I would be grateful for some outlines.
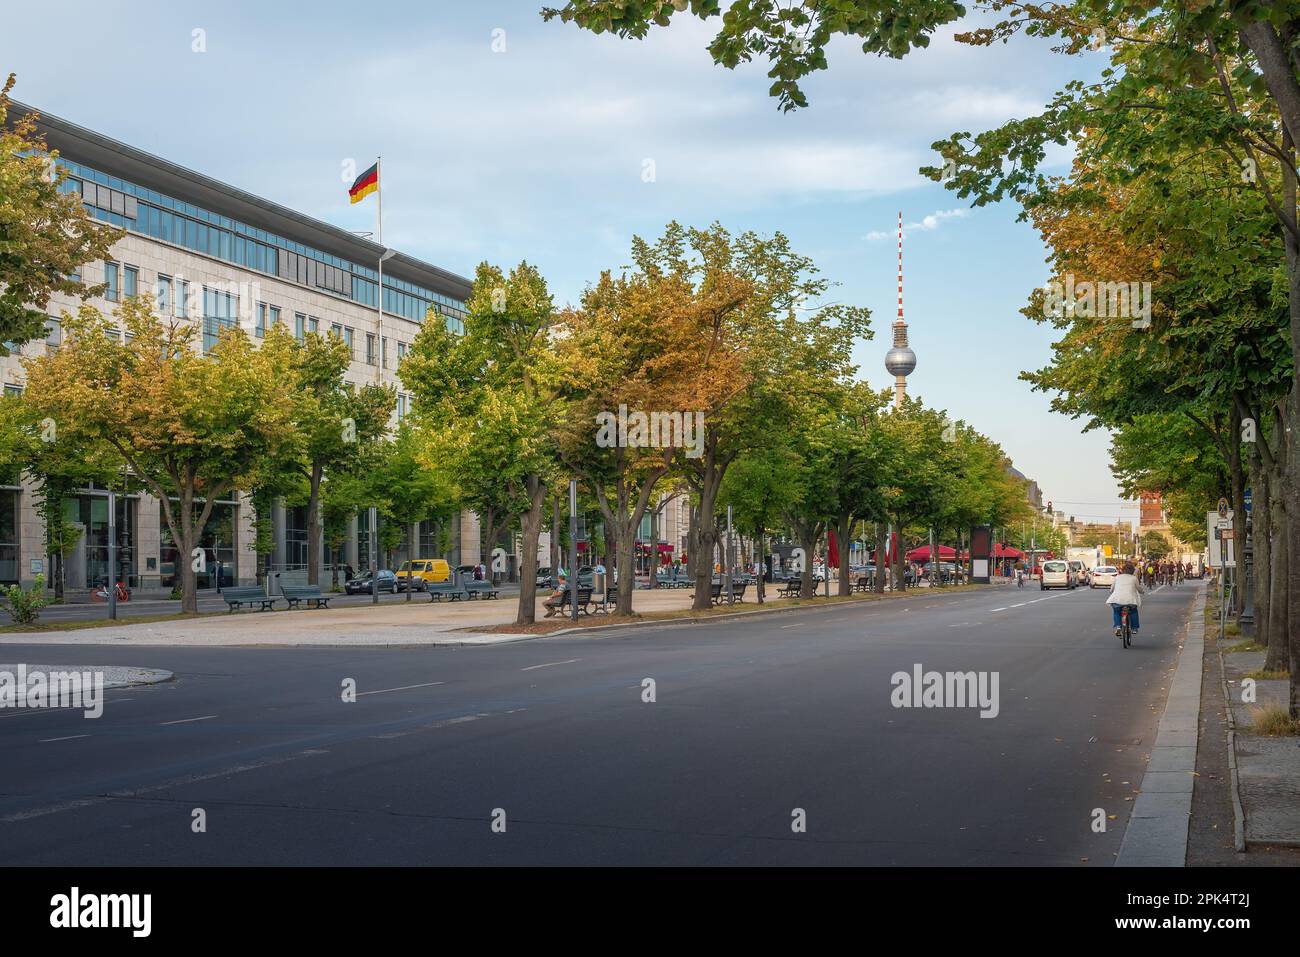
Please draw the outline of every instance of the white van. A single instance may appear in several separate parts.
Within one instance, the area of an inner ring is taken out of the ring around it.
[[[1062,560],[1048,560],[1042,564],[1042,577],[1040,585],[1041,590],[1057,587],[1072,589],[1077,585],[1068,563]]]

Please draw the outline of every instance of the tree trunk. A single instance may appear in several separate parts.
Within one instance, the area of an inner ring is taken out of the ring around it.
[[[1280,469],[1271,477],[1269,494],[1271,510],[1270,522],[1271,542],[1268,620],[1262,633],[1267,649],[1264,670],[1287,670],[1289,664],[1288,635],[1289,604],[1287,584],[1290,564],[1289,531],[1286,512],[1281,491]],[[1257,621],[1264,620],[1257,615]]]
[[[322,531],[320,519],[320,490],[323,473],[323,467],[318,463],[313,463],[309,479],[309,495],[307,519],[307,585],[319,585],[320,577],[320,555],[322,539]]]
[[[881,522],[876,522],[874,526],[875,542],[875,572],[873,578],[873,591],[877,594],[884,594],[887,568],[886,567],[885,558],[887,543],[886,526]]]
[[[764,548],[766,533],[764,526],[760,525],[755,536],[755,553],[759,571],[756,577],[756,600],[759,605],[765,604],[765,578],[768,566],[768,556],[764,554]]]
[[[530,475],[527,480],[530,509],[521,516],[522,548],[523,549],[519,601],[516,625],[530,625],[535,622],[536,597],[537,554],[546,490],[546,486],[537,475]]]
[[[712,469],[705,474],[702,485],[698,513],[698,543],[696,547],[695,588],[692,609],[698,611],[712,608],[711,588],[713,573],[712,560],[718,541],[718,534],[715,510],[719,480]]]
[[[845,515],[840,517],[836,533],[838,541],[839,553],[839,581],[838,594],[842,596],[851,595],[850,566],[848,545],[853,523],[852,515]]]
[[[1248,460],[1254,499],[1251,537],[1253,550],[1255,634],[1260,643],[1268,643],[1270,618],[1271,558],[1271,545],[1272,541],[1269,478],[1256,443],[1250,446]]]
[[[1233,547],[1236,563],[1233,575],[1233,606],[1230,610],[1230,615],[1239,620],[1244,609],[1245,593],[1244,571],[1245,515],[1245,470],[1242,463],[1241,442],[1242,417],[1234,404],[1230,415],[1229,436],[1229,467],[1233,513]]]
[[[816,587],[813,577],[813,566],[816,549],[821,533],[821,523],[816,522],[803,526],[800,530],[800,544],[804,551],[803,568],[801,572],[800,593],[800,598],[808,598],[815,597]],[[829,566],[825,573],[829,576]]]
[[[617,548],[619,565],[629,569],[633,568],[636,526],[629,521],[624,521],[618,533]],[[632,615],[632,596],[635,586],[635,575],[621,573],[618,587],[616,613],[620,615]]]

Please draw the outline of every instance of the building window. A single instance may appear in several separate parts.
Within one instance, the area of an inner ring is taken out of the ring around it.
[[[279,307],[270,306],[269,309],[269,322],[272,327],[280,323],[280,311]]]
[[[10,384],[4,384],[4,396],[7,398],[16,398],[21,396],[23,392],[23,387],[18,385]]]
[[[397,397],[396,409],[398,421],[402,421],[409,412],[409,404],[407,395],[399,393]]]
[[[369,365],[377,365],[376,344],[376,335],[367,332],[366,341],[366,363]]]
[[[267,327],[267,304],[260,302],[256,306],[256,316],[255,335],[260,338],[265,336]]]
[[[398,358],[399,364],[406,356],[408,352],[408,347],[407,343],[399,341],[397,345]]]
[[[315,317],[308,316],[308,332],[316,335],[319,331],[319,320]]]
[[[222,330],[233,328],[236,324],[239,313],[239,300],[237,295],[210,289],[206,285],[203,289],[204,299],[203,322],[203,351],[208,354],[217,343]]]
[[[158,274],[155,286],[155,299],[158,312],[163,315],[170,315],[172,307],[172,278],[163,274]]]
[[[11,490],[0,490],[0,584],[17,584],[19,579],[19,554],[18,550],[19,530],[19,492]]]
[[[288,570],[305,568],[308,563],[308,507],[304,505],[285,509],[285,561]]]
[[[54,318],[47,318],[45,322],[47,353],[54,354],[58,349],[61,343],[61,323],[60,319]]]
[[[344,327],[343,332],[343,339],[347,347],[350,359],[355,358],[354,343],[354,330],[349,327]]]
[[[106,288],[103,296],[110,301],[119,301],[119,269],[118,264],[110,262],[105,262],[105,278]]]
[[[238,506],[234,502],[218,500],[214,505],[209,519],[197,544],[204,549],[206,570],[195,575],[198,589],[215,587],[217,562],[221,564],[221,581],[223,586],[234,586],[238,576],[237,554],[234,542]],[[179,587],[180,581],[177,572],[181,562],[189,562],[190,558],[179,553],[172,539],[171,532],[160,501],[158,508],[160,532],[159,561],[160,583],[162,587]],[[196,501],[193,506],[196,517],[204,506],[203,501]],[[170,503],[173,509],[179,508],[179,499],[172,498]]]
[[[124,276],[123,291],[125,298],[134,298],[138,293],[138,269],[133,266],[124,266]]]
[[[179,318],[186,318],[188,314],[188,304],[190,292],[190,283],[184,280],[180,280],[179,285],[179,294],[176,300],[176,316]]]

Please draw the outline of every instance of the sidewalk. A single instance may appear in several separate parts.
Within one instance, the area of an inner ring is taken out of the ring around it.
[[[322,610],[301,609],[209,615],[205,617],[125,624],[107,624],[103,627],[0,634],[0,647],[6,644],[245,646],[433,646],[484,645],[535,639],[544,635],[503,630],[514,626],[519,596],[504,595],[499,599],[431,603],[426,596],[417,593],[410,602],[350,605]],[[632,609],[639,614],[690,609],[694,598],[692,589],[647,589],[634,592]],[[557,620],[544,618],[545,593],[538,594],[535,618],[538,623]],[[751,598],[729,610],[742,613],[758,611],[759,605]],[[786,600],[775,598],[770,586],[765,608],[789,606]],[[596,626],[603,622],[605,615],[594,614],[580,617],[583,625]],[[909,594],[930,594],[929,588],[919,588]]]
[[[1157,734],[1116,862],[1116,866],[1181,867],[1185,865],[1196,770],[1198,730],[1201,706],[1201,672],[1205,631],[1204,614],[1205,590],[1201,587],[1192,605]]]
[[[1229,650],[1246,639],[1226,637],[1220,648],[1230,716],[1229,725],[1230,759],[1235,759],[1237,787],[1244,819],[1244,840],[1246,845],[1270,845],[1276,847],[1300,847],[1300,740],[1293,736],[1263,736],[1251,732],[1256,710],[1272,705],[1286,708],[1288,700],[1288,679],[1255,679],[1255,702],[1243,703],[1243,679],[1262,668],[1265,656],[1264,651],[1236,652]]]

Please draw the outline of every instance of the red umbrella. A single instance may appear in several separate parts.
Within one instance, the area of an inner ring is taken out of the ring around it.
[[[906,557],[908,561],[922,562],[930,560],[930,549],[928,545],[915,548],[907,553]],[[955,549],[951,547],[943,545],[939,545],[937,549],[938,555],[940,560],[954,560],[957,554]]]

